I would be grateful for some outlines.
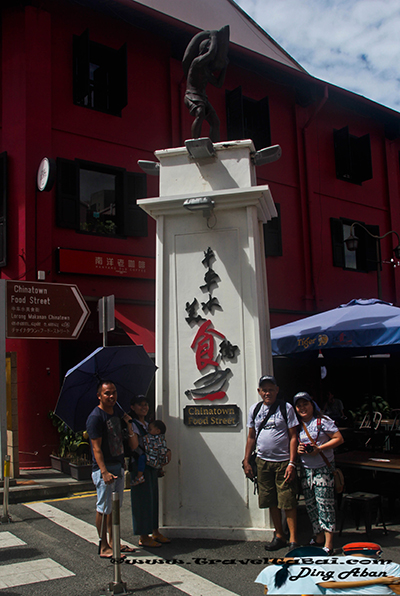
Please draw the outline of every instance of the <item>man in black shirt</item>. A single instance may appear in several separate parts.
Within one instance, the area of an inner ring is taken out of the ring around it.
[[[103,381],[98,384],[97,393],[100,404],[92,411],[87,420],[87,430],[90,438],[93,456],[92,477],[97,492],[96,515],[96,527],[101,538],[100,549],[100,557],[107,558],[112,558],[112,503],[111,499],[112,491],[119,492],[120,505],[122,505],[124,482],[124,454],[121,424],[121,417],[127,423],[129,447],[133,450],[138,447],[138,438],[132,429],[132,421],[129,415],[125,413],[119,408],[115,408],[117,400],[117,390],[112,381]]]

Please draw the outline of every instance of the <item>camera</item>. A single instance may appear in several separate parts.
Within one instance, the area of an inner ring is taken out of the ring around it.
[[[310,444],[308,444],[304,445],[304,446],[306,453],[310,453],[313,452],[314,446]]]

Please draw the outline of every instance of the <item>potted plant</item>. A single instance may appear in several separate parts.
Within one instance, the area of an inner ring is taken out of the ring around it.
[[[85,454],[82,456],[73,456],[69,462],[71,477],[77,480],[88,480],[91,478],[92,468],[91,458]]]
[[[70,455],[70,460],[69,462],[71,477],[77,480],[87,480],[91,478],[92,466],[90,445],[89,444],[89,437],[87,431],[82,432],[84,433],[76,433],[78,436],[82,434],[82,438],[78,443],[74,445],[74,451]]]
[[[389,417],[392,409],[388,402],[380,396],[372,396],[371,398],[367,397],[364,402],[357,410],[349,412],[355,422],[361,423],[366,415],[369,418],[372,410],[372,413],[378,412],[384,417]]]
[[[49,411],[49,416],[57,430],[59,434],[59,448],[57,453],[53,453],[50,457],[53,469],[58,470],[66,474],[70,474],[70,460],[74,455],[81,456],[84,452],[88,453],[90,450],[88,442],[84,440],[82,432],[74,433],[53,411]]]

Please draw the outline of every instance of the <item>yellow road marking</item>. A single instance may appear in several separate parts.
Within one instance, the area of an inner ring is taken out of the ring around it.
[[[70,496],[65,497],[56,499],[48,499],[46,500],[36,501],[34,502],[41,503],[48,503],[57,502],[74,499],[91,497],[96,496],[96,491],[91,491],[93,492],[75,493],[74,493]],[[124,489],[124,492],[130,492],[130,489]]]

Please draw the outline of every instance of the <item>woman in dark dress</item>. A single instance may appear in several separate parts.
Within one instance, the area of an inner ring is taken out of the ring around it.
[[[159,498],[158,485],[158,469],[146,465],[144,472],[145,481],[135,486],[131,485],[131,502],[133,526],[133,534],[140,536],[139,541],[139,545],[146,547],[160,547],[162,543],[167,543],[171,541],[160,533],[158,527]],[[145,420],[149,410],[149,405],[145,397],[141,395],[136,397],[131,401],[132,429],[139,435],[139,448],[143,448],[143,442],[142,438],[147,432],[148,422]],[[130,467],[131,477],[136,478],[138,470],[137,459],[134,455],[131,458]],[[168,462],[170,459],[170,451],[168,454]]]

